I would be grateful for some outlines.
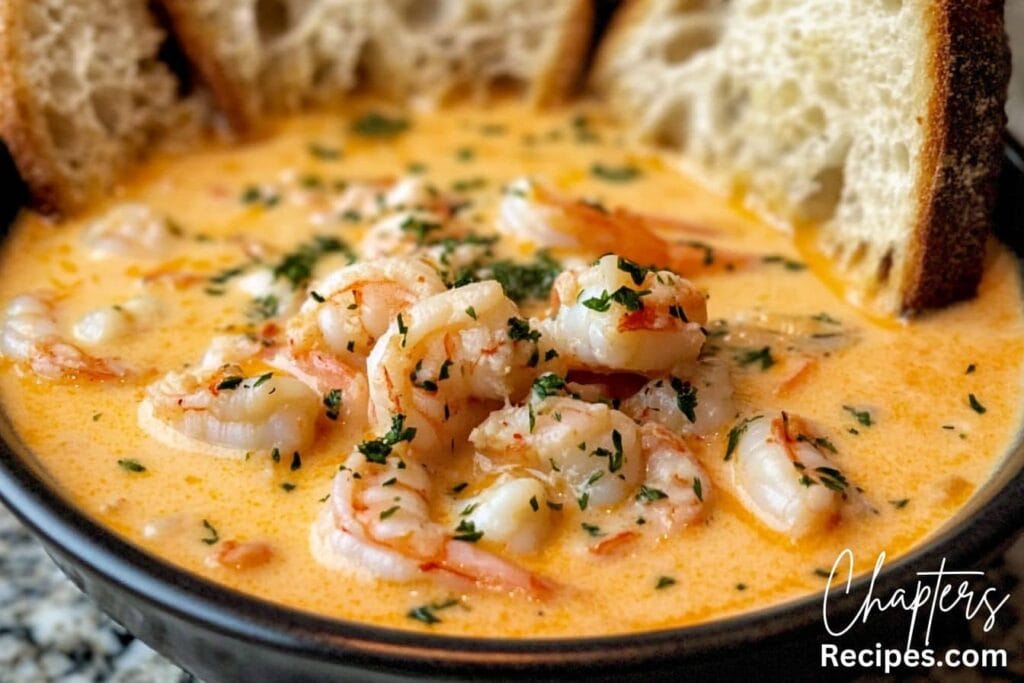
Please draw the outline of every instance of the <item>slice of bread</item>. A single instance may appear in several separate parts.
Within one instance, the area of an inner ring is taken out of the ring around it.
[[[758,210],[804,229],[816,229],[817,246],[832,258],[862,304],[889,313],[913,313],[973,296],[980,280],[1000,155],[1009,59],[999,0],[635,0],[620,10],[599,53],[590,84],[645,139],[680,151],[683,163],[727,193],[743,197]]]
[[[573,85],[583,65],[593,24],[590,0],[500,0],[162,0],[185,49],[235,126],[250,131],[265,117],[338,100],[361,84],[403,100],[422,97],[435,100],[455,91],[482,89],[498,82],[513,82],[526,87],[533,101],[543,104],[560,98]]]
[[[156,59],[163,37],[144,0],[5,0],[0,3],[0,133],[36,201],[44,209],[70,211],[107,189],[166,127],[180,123],[175,76]]]

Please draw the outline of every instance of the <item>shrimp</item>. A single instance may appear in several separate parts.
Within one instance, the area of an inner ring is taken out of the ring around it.
[[[646,471],[644,484],[635,498],[645,518],[654,514],[664,532],[672,533],[701,519],[712,493],[711,480],[681,437],[663,426],[654,422],[643,424],[640,429],[643,452],[646,459]]]
[[[142,330],[159,316],[161,309],[160,301],[150,296],[136,296],[121,304],[96,309],[83,315],[75,324],[72,331],[74,337],[83,344],[90,345],[112,342]]]
[[[302,305],[297,315],[288,321],[286,331],[290,350],[297,359],[312,351],[329,353],[355,366],[361,366],[372,348],[398,314],[419,300],[445,291],[445,285],[432,267],[415,258],[390,258],[357,263],[334,271],[311,286],[311,296]]]
[[[124,203],[116,206],[86,226],[82,235],[82,239],[92,258],[99,259],[113,257],[141,259],[164,259],[176,244],[177,232],[169,219],[145,204],[137,203]]]
[[[54,308],[54,296],[49,293],[20,295],[8,303],[0,323],[0,353],[11,360],[27,364],[36,375],[50,379],[74,379],[80,377],[92,379],[107,379],[123,377],[129,372],[118,360],[93,356],[65,340],[58,329]]]
[[[610,255],[601,258],[596,265],[580,270],[567,270],[556,278],[553,291],[554,311],[552,316],[538,323],[538,327],[563,360],[575,368],[602,371],[627,371],[641,373],[669,373],[676,367],[696,360],[705,341],[703,326],[707,319],[705,297],[688,281],[670,272],[649,270],[618,256]]]
[[[622,403],[621,410],[639,423],[657,422],[677,434],[705,436],[715,433],[736,416],[733,394],[733,388],[728,365],[716,359],[710,358],[701,360],[683,369],[679,369],[670,377],[651,380],[636,393]]]
[[[417,432],[416,450],[431,452],[452,446],[497,403],[525,394],[540,359],[538,345],[540,333],[530,328],[527,321],[519,318],[517,306],[504,295],[501,285],[495,281],[485,281],[446,291],[424,299],[399,314],[373,348],[366,363],[369,381],[371,422],[380,434],[388,428],[393,416],[402,415]]]
[[[538,379],[529,405],[506,408],[495,412],[471,433],[470,439],[477,451],[484,456],[516,463],[539,476],[561,481],[582,512],[592,507],[612,507],[633,499],[643,516],[653,515],[664,532],[671,533],[699,519],[711,494],[711,481],[682,438],[660,425],[652,423],[639,426],[623,413],[603,404],[587,403],[576,398],[550,395],[551,387],[560,385],[552,374]]]
[[[138,421],[144,431],[168,447],[228,458],[242,458],[252,451],[300,452],[312,444],[321,401],[319,397],[299,380],[271,372],[247,373],[233,362],[256,354],[259,346],[240,338],[217,338],[198,367],[181,372],[171,372],[147,387],[146,397],[139,405]]]
[[[461,586],[469,583],[478,587],[500,590],[517,590],[543,597],[555,588],[553,583],[478,546],[481,535],[464,524],[452,531],[430,517],[430,502],[432,477],[407,443],[403,451],[388,454],[395,456],[372,462],[360,452],[353,452],[336,476],[330,499],[313,524],[310,533],[310,548],[315,559],[329,568],[350,571],[364,578],[372,577],[398,581],[409,581],[435,576]]]
[[[271,364],[301,379],[322,394],[337,390],[345,396],[345,410],[348,415],[365,412],[367,389],[364,374],[367,355],[396,315],[420,299],[444,291],[445,286],[433,268],[418,259],[394,258],[362,262],[337,269],[310,286],[310,296],[286,325],[287,351],[274,357]]]
[[[617,253],[640,263],[659,266],[689,276],[721,270],[732,270],[752,262],[751,257],[716,249],[699,242],[687,241],[673,244],[659,236],[654,230],[670,225],[677,230],[689,230],[686,224],[632,212],[619,208],[610,211],[598,205],[561,196],[552,190],[526,178],[520,178],[509,185],[499,207],[498,229],[506,235],[531,242],[542,248],[563,248],[588,251],[595,255]]]
[[[545,483],[533,475],[516,476],[506,473],[499,476],[496,481],[475,496],[460,502],[459,516],[490,543],[499,545],[504,551],[516,554],[524,554],[535,552],[541,548],[551,530],[552,522],[552,510],[546,503],[548,492]]]
[[[470,441],[478,452],[486,456],[516,463],[554,477],[565,484],[582,510],[590,506],[611,506],[623,501],[642,483],[644,462],[638,426],[629,417],[605,404],[590,404],[575,398],[547,395],[553,383],[544,381],[545,375],[539,379],[529,405],[505,408],[494,412],[470,434]]]
[[[737,424],[729,435],[736,448],[726,456],[730,463],[732,480],[741,503],[767,527],[797,540],[812,532],[826,528],[839,517],[841,504],[848,499],[850,486],[846,478],[821,451],[832,449],[829,442],[813,435],[804,420],[783,413],[751,417]]]

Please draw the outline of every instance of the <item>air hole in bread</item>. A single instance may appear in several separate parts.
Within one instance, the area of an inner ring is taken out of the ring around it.
[[[868,253],[869,247],[868,243],[861,241],[863,242],[858,242],[857,247],[849,257],[847,261],[847,266],[850,268],[854,268],[861,264]]]
[[[405,6],[402,16],[404,23],[411,28],[421,29],[432,27],[444,22],[451,7],[450,3],[443,0],[414,0]]]
[[[900,173],[904,174],[910,172],[910,160],[909,151],[906,144],[900,142],[893,146],[892,153],[892,157],[896,166],[896,170]]]
[[[116,135],[122,128],[120,121],[120,113],[123,107],[123,103],[119,101],[117,92],[106,90],[98,89],[89,96],[90,103],[98,120],[108,135]]]
[[[59,150],[69,150],[73,147],[75,135],[73,118],[68,116],[64,112],[58,111],[51,106],[47,106],[44,111],[47,129],[51,140],[54,147]]]
[[[877,282],[884,285],[888,283],[894,259],[893,250],[891,246],[879,262],[877,267],[876,276]]]
[[[655,134],[653,142],[657,145],[685,151],[689,143],[691,113],[689,103],[684,100],[678,100],[669,107],[661,117],[660,121],[655,128]]]
[[[68,98],[75,92],[79,85],[79,82],[72,73],[66,69],[58,69],[49,74],[49,86],[52,92],[58,95],[63,99]]]
[[[824,168],[815,176],[814,181],[817,189],[802,202],[801,209],[802,218],[816,222],[826,222],[834,216],[841,198],[845,181],[845,173],[842,165],[835,165]]]
[[[680,64],[686,62],[697,53],[712,47],[719,41],[720,31],[718,27],[704,23],[700,25],[692,25],[684,27],[662,46],[662,57],[667,64]]]
[[[288,31],[290,20],[288,4],[283,0],[257,0],[255,14],[257,28],[261,41],[270,42],[284,34]]]

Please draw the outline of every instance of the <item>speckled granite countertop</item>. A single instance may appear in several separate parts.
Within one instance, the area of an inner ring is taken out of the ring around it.
[[[102,613],[60,573],[39,545],[6,509],[0,506],[0,683],[88,683],[100,681],[122,683],[177,683],[195,680],[135,639]]]
[[[45,554],[41,547],[1,505],[0,510],[0,683],[176,683],[196,680],[131,636],[103,614],[67,580]],[[1024,538],[1020,539],[987,573],[989,584],[1012,596],[1008,605],[1000,612],[997,625],[990,633],[981,633],[980,624],[972,624],[972,633],[965,632],[956,638],[959,647],[1006,648],[1009,659],[1009,670],[1001,672],[997,680],[1024,680]],[[1024,140],[1024,0],[1007,0],[1007,22],[1015,47],[1015,77],[1010,89],[1010,127],[1019,138]],[[926,680],[957,681],[994,680],[975,672],[930,671]]]

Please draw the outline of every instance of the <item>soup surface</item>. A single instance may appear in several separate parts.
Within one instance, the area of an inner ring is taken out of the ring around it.
[[[852,548],[860,571],[905,552],[951,518],[997,465],[1020,424],[1024,328],[1015,260],[993,244],[978,299],[908,323],[872,319],[822,282],[814,254],[796,252],[792,239],[703,191],[654,151],[633,146],[598,113],[585,108],[540,115],[510,104],[395,117],[364,101],[351,117],[325,113],[290,120],[260,143],[226,146],[215,142],[186,156],[154,161],[89,214],[57,224],[26,211],[2,249],[0,300],[6,303],[0,393],[16,430],[69,500],[130,541],[197,574],[269,600],[331,616],[404,628],[477,635],[550,636],[609,634],[689,624],[768,605],[820,590],[839,551]]]

